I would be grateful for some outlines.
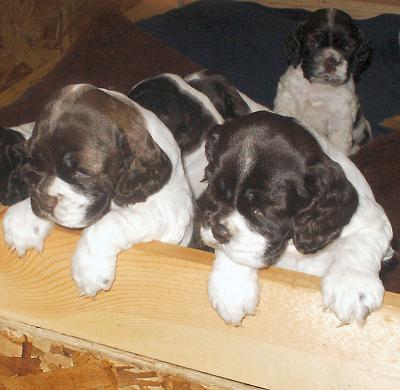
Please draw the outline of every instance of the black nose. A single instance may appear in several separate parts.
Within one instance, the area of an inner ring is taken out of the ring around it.
[[[213,235],[215,239],[219,241],[220,243],[224,244],[228,243],[232,236],[232,235],[227,228],[227,227],[220,223],[216,223],[218,224],[213,225],[211,229]]]
[[[331,73],[335,71],[337,66],[339,63],[339,62],[336,58],[332,57],[329,57],[325,60],[324,65],[326,72]]]
[[[49,195],[36,189],[34,189],[32,194],[31,195],[31,203],[33,211],[38,215],[42,215],[44,211],[44,213],[51,214],[58,202],[57,198]]]

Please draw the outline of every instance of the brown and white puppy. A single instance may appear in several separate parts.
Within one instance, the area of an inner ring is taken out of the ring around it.
[[[305,21],[298,24],[294,32],[287,38],[285,49],[290,65],[287,71],[280,79],[274,104],[274,111],[280,114],[294,117],[323,134],[337,147],[347,155],[353,153],[359,149],[358,145],[372,138],[370,123],[364,117],[360,101],[356,93],[355,82],[369,63],[370,51],[362,33],[348,14],[340,10],[330,8],[318,10],[311,14]]]
[[[384,291],[379,275],[381,261],[392,254],[390,246],[392,235],[391,226],[381,206],[375,202],[371,189],[362,175],[350,160],[318,133],[303,126],[291,118],[265,111],[242,116],[225,123],[210,132],[206,141],[207,167],[205,171],[208,184],[207,191],[199,201],[203,216],[201,234],[205,244],[215,248],[216,256],[208,287],[209,297],[213,306],[226,322],[238,325],[246,314],[254,313],[260,297],[256,270],[273,265],[322,277],[322,291],[324,304],[343,322],[363,321],[370,312],[380,307]]]
[[[189,85],[183,78],[178,75],[169,73],[163,73],[144,80],[135,85],[128,94],[129,97],[158,116],[163,123],[171,130],[181,150],[184,169],[196,199],[203,192],[206,186],[201,181],[206,163],[204,148],[205,135],[215,125],[223,123],[224,120],[216,108],[205,95]]]
[[[71,228],[85,228],[72,260],[72,276],[82,294],[94,296],[100,290],[110,288],[115,277],[116,257],[121,250],[127,249],[135,243],[156,240],[185,245],[189,242],[192,231],[192,206],[191,193],[182,168],[179,148],[169,130],[155,115],[118,92],[99,89],[87,84],[65,86],[41,111],[27,146],[27,153],[31,163],[25,167],[25,176],[29,184],[29,198],[9,208],[4,218],[4,237],[7,244],[16,250],[19,256],[23,256],[28,249],[40,250],[54,223]]]

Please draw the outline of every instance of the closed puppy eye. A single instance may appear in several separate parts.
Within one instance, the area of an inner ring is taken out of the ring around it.
[[[70,171],[73,176],[80,178],[88,177],[91,173],[86,169],[78,165],[76,160],[73,155],[74,154],[67,152],[63,157],[63,163],[66,168]]]
[[[89,177],[90,175],[90,174],[86,169],[79,167],[76,170],[75,168],[74,175],[77,177],[81,177],[81,178],[85,177]]]

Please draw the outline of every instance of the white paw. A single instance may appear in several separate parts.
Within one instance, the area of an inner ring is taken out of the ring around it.
[[[384,292],[384,288],[378,274],[367,273],[346,270],[341,272],[332,272],[327,274],[322,280],[322,284],[323,304],[329,309],[344,323],[356,322],[362,324],[366,318],[372,311],[376,310],[382,305]]]
[[[52,222],[39,218],[32,212],[29,198],[10,207],[5,214],[3,221],[4,240],[7,246],[16,251],[19,257],[23,257],[28,249],[34,249],[40,252],[43,248],[44,241],[50,232],[53,226]]]
[[[249,314],[254,315],[259,301],[259,290],[257,270],[231,262],[227,268],[225,265],[221,268],[219,263],[217,258],[213,270],[210,276],[208,284],[208,292],[210,303],[226,323],[239,326],[243,318]]]
[[[108,255],[102,254],[97,251],[91,252],[89,247],[81,240],[79,243],[76,251],[72,259],[71,270],[71,275],[79,290],[81,295],[94,296],[101,290],[108,290],[110,289],[115,278],[116,258],[114,255]]]

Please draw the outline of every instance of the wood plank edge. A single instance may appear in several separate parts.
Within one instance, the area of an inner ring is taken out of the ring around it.
[[[252,390],[261,388],[234,381],[176,365],[142,356],[129,352],[121,350],[104,345],[53,331],[21,322],[4,318],[0,316],[0,329],[6,329],[14,333],[51,341],[73,349],[84,350],[98,357],[108,359],[114,362],[137,366],[145,370],[158,372],[162,375],[174,375],[183,377],[191,381],[222,390],[236,389],[239,390]]]

